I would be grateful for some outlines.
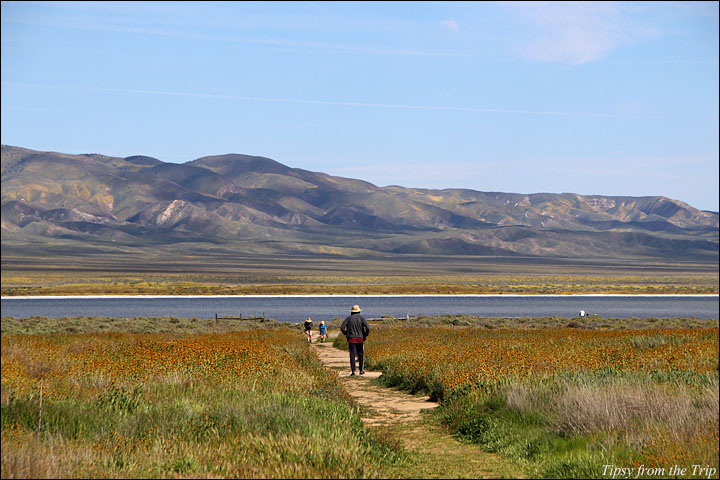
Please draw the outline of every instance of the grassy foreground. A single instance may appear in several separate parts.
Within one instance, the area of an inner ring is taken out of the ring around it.
[[[526,465],[532,476],[551,478],[601,478],[620,474],[608,468],[625,468],[632,478],[718,478],[718,327],[692,329],[590,330],[581,328],[505,329],[441,326],[402,326],[376,327],[366,346],[366,363],[369,368],[384,371],[381,380],[388,385],[429,394],[442,402],[436,413],[457,435]],[[342,337],[335,341],[342,348]]]
[[[2,478],[53,478],[221,477],[244,478],[351,478],[386,477],[385,467],[397,460],[400,451],[364,428],[353,402],[339,383],[337,375],[324,368],[310,351],[301,335],[290,329],[267,329],[219,334],[124,334],[2,335]]]
[[[326,370],[309,350],[298,325],[268,321],[216,322],[209,320],[166,318],[113,319],[109,318],[17,319],[2,317],[2,478],[67,477],[100,478],[165,477],[312,478],[423,477],[439,471],[439,464],[409,460],[396,439],[408,429],[366,430],[356,407],[333,373]],[[573,318],[497,319],[451,315],[408,320],[388,318],[375,324],[366,348],[368,368],[383,369],[383,382],[414,392],[427,392],[442,402],[431,422],[443,422],[450,432],[500,455],[530,477],[610,478],[606,465],[633,470],[630,478],[673,477],[671,467],[687,468],[686,478],[718,477],[718,320]],[[462,476],[463,466],[444,466],[450,479]]]

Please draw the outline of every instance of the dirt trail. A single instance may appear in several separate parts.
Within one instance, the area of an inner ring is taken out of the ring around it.
[[[312,346],[326,367],[336,370],[343,384],[347,390],[363,408],[362,420],[368,425],[385,425],[415,421],[421,418],[420,410],[436,408],[438,403],[431,402],[427,396],[414,396],[375,384],[371,380],[379,377],[382,372],[365,370],[365,375],[358,375],[359,367],[356,371],[356,376],[350,376],[349,352],[333,348],[332,341],[338,332],[334,332],[333,338],[329,338],[325,343],[313,343]]]
[[[381,372],[365,370],[365,375],[360,375],[350,376],[349,353],[332,347],[333,339],[338,335],[339,331],[330,331],[325,343],[314,343],[310,344],[325,366],[336,371],[346,389],[356,400],[361,407],[361,419],[370,427],[381,429],[397,438],[411,454],[412,461],[392,473],[400,478],[523,478],[518,469],[496,455],[484,451],[475,445],[461,443],[441,425],[422,420],[421,411],[436,408],[438,404],[430,401],[429,397],[412,395],[379,385],[372,381],[380,376]]]

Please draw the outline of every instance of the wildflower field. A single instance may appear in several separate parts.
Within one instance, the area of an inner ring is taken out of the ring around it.
[[[461,436],[525,464],[533,476],[602,478],[605,464],[632,469],[633,477],[673,477],[672,467],[687,468],[688,477],[701,468],[712,477],[718,477],[718,328],[619,330],[585,330],[569,328],[517,329],[464,328],[448,326],[412,327],[376,327],[366,345],[366,364],[372,370],[382,370],[382,382],[414,392],[425,392],[442,402],[439,411],[443,421]]]
[[[29,319],[13,321],[3,317],[1,360],[2,478],[122,478],[215,477],[228,478],[372,478],[403,470],[407,454],[392,435],[381,429],[370,431],[360,421],[359,409],[341,385],[337,374],[323,367],[296,326],[264,322],[231,324],[173,319]],[[506,320],[449,316],[411,320],[390,319],[374,325],[366,346],[366,368],[381,371],[384,384],[430,395],[441,403],[430,419],[443,422],[457,435],[505,458],[524,476],[555,478],[611,478],[614,468],[632,469],[630,478],[683,477],[670,468],[686,468],[686,478],[718,478],[718,320],[649,319],[580,321],[550,318]],[[341,335],[334,344],[342,348],[346,343]]]
[[[145,334],[111,333],[2,336],[2,478],[106,478],[171,477],[296,478],[383,477],[383,466],[394,459],[399,451],[366,430],[350,397],[343,389],[336,374],[324,368],[296,330],[278,328],[216,334]]]

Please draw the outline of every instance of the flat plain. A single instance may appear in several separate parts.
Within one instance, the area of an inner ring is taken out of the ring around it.
[[[124,256],[100,255],[79,257],[69,252],[67,256],[35,257],[2,254],[2,296],[35,295],[169,294],[174,295],[343,294],[680,294],[719,294],[717,263],[649,260],[538,258],[534,257],[416,256],[395,256],[384,258],[351,259],[332,256],[274,256],[211,254],[199,256],[183,256],[169,252],[161,256],[139,255]]]

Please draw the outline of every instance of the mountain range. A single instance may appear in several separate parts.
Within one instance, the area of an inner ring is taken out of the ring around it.
[[[457,189],[432,190],[397,186],[379,187],[368,182],[294,168],[265,157],[235,154],[202,157],[183,164],[167,163],[149,156],[114,157],[98,154],[64,154],[3,145],[1,157],[2,183],[2,247],[21,249],[23,245],[40,245],[48,251],[71,242],[78,251],[130,251],[134,248],[161,249],[169,245],[185,245],[187,251],[212,247],[267,254],[318,254],[351,257],[380,257],[390,255],[455,255],[608,258],[669,258],[718,262],[718,213],[699,210],[683,202],[659,196],[647,197],[583,195],[572,193],[518,194]]]

